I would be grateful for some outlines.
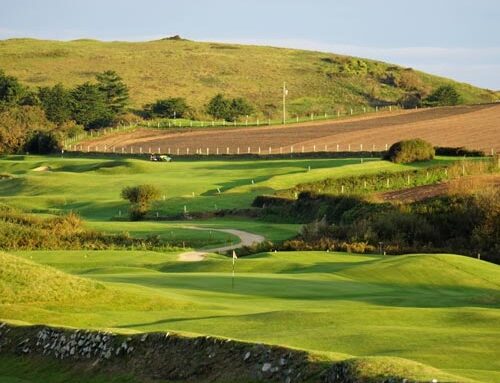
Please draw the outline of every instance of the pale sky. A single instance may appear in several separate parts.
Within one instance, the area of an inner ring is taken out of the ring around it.
[[[500,90],[500,0],[429,0],[409,1],[399,0],[359,1],[337,0],[209,0],[139,0],[0,0],[0,39],[16,37],[68,40],[82,38],[140,41],[156,39],[177,34],[192,40],[248,43],[308,49],[347,54],[376,59],[411,67],[487,88]]]

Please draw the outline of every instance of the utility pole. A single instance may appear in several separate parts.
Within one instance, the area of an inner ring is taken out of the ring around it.
[[[284,82],[283,85],[283,124],[287,123],[286,122],[286,97],[288,93],[288,91],[286,87],[286,82]]]

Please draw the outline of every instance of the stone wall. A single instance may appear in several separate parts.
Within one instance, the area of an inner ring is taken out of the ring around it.
[[[219,382],[224,383],[232,382],[245,383],[253,382],[312,383],[407,383],[414,382],[404,378],[383,376],[366,379],[362,377],[349,361],[330,363],[316,360],[306,352],[277,346],[249,343],[207,336],[201,337],[187,337],[169,333],[145,333],[134,335],[125,335],[102,331],[81,330],[57,328],[45,326],[15,326],[0,322],[0,356],[5,355],[14,356],[39,363],[45,360],[56,361],[66,372],[69,368],[87,375],[111,375],[117,372],[133,375],[138,381],[173,381],[189,383]]]

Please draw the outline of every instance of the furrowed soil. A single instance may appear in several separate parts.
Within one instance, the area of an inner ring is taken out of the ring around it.
[[[170,152],[174,154],[186,154],[188,147],[190,155],[199,150],[204,153],[216,154],[217,148],[220,154],[230,153],[236,154],[239,147],[240,153],[250,152],[268,154],[271,147],[271,153],[290,153],[292,145],[294,152],[349,150],[354,151],[384,150],[386,146],[400,140],[418,137],[427,140],[436,146],[466,147],[470,149],[480,149],[488,152],[500,150],[500,104],[449,107],[381,113],[376,115],[345,120],[283,126],[215,129],[211,128],[164,130],[141,129],[128,133],[107,136],[84,142],[77,146],[76,150],[104,151],[104,146],[109,152],[114,147],[118,153],[123,149],[128,152],[132,149],[135,153],[153,151]]]

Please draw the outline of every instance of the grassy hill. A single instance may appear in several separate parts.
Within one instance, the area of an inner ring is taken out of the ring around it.
[[[289,90],[289,110],[291,114],[332,113],[341,108],[394,104],[408,89],[415,88],[428,92],[442,84],[453,84],[460,92],[465,103],[492,102],[499,97],[493,92],[424,73],[376,61],[318,52],[269,47],[195,42],[183,40],[161,40],[145,42],[104,42],[92,40],[78,40],[65,42],[28,39],[10,39],[0,41],[0,67],[9,74],[18,77],[24,84],[35,87],[60,83],[69,86],[93,80],[96,73],[110,69],[117,71],[131,88],[132,106],[137,107],[160,98],[174,96],[185,97],[200,115],[211,96],[219,92],[232,96],[242,96],[248,98],[263,114],[279,115],[280,111],[283,81],[287,82]]]
[[[400,357],[425,364],[462,378],[447,379],[436,370],[423,372],[419,377],[423,381],[464,381],[468,378],[485,382],[500,382],[497,334],[499,330],[500,268],[490,263],[453,255],[366,256],[331,252],[291,252],[265,253],[237,259],[235,288],[231,290],[231,258],[211,254],[204,262],[179,262],[175,253],[100,251],[26,251],[2,260],[35,266],[31,261],[47,266],[38,266],[41,274],[59,268],[58,276],[82,281],[82,285],[101,284],[102,288],[137,297],[129,302],[117,299],[102,305],[95,299],[88,305],[80,300],[49,302],[0,304],[0,317],[4,319],[79,327],[112,328],[119,332],[150,331],[177,331],[182,333],[220,336],[234,339],[283,345],[321,353],[329,359],[338,360],[353,358],[382,358],[378,368],[384,368],[395,363],[406,370],[407,366],[398,362]],[[143,309],[136,300],[141,295],[156,302],[151,309]],[[1,285],[0,297],[12,282],[10,278]],[[30,284],[25,291],[38,287]]]

